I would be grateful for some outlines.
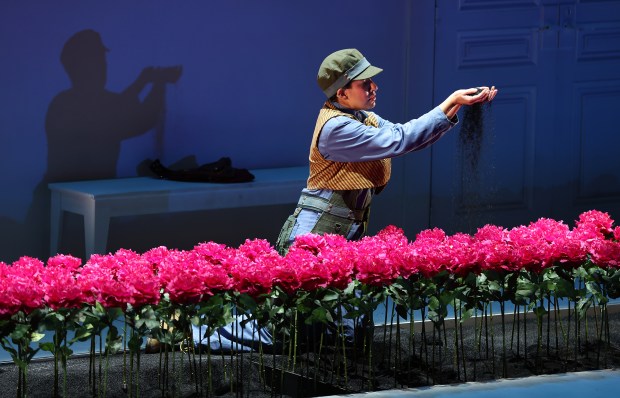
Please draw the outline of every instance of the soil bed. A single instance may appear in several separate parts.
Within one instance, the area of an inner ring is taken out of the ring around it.
[[[310,352],[297,352],[294,357],[266,353],[222,354],[200,355],[180,352],[168,353],[140,354],[140,372],[136,371],[136,357],[131,372],[130,355],[110,355],[106,373],[104,360],[95,360],[95,386],[89,371],[92,365],[88,356],[74,356],[68,361],[66,389],[68,397],[89,397],[96,396],[119,397],[137,396],[135,388],[131,394],[124,386],[139,383],[139,397],[303,397],[332,395],[523,377],[536,375],[620,368],[620,311],[611,305],[608,312],[609,324],[600,330],[600,313],[593,314],[576,324],[574,318],[569,321],[565,313],[556,321],[552,318],[539,325],[534,317],[506,315],[503,326],[500,318],[473,318],[455,327],[453,320],[446,320],[438,330],[430,323],[415,325],[412,336],[410,324],[375,328],[373,344],[364,346],[360,341],[357,348],[324,344],[319,351],[316,347]],[[28,368],[28,397],[53,397],[54,375],[54,360],[41,359],[32,362]],[[13,363],[2,363],[0,367],[0,397],[16,397],[18,369]],[[60,391],[64,390],[62,371],[60,377]],[[105,385],[105,394],[97,389]]]

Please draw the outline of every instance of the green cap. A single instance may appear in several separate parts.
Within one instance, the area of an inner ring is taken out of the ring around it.
[[[335,52],[327,56],[321,64],[318,72],[317,79],[318,85],[327,97],[330,98],[341,88],[353,80],[362,80],[373,77],[382,71],[382,69],[372,66],[360,52],[356,49],[343,49]]]

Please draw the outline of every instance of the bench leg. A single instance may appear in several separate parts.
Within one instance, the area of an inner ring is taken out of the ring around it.
[[[51,196],[50,217],[50,256],[55,256],[58,252],[59,245],[62,234],[63,224],[63,211],[61,208],[61,195],[57,192],[52,192]]]
[[[107,211],[93,208],[88,212],[84,216],[85,240],[85,255],[87,261],[92,254],[106,254],[108,234],[110,218]]]

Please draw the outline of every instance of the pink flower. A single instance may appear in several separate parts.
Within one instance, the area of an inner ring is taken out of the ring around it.
[[[598,238],[606,239],[612,237],[614,231],[612,230],[613,220],[608,213],[603,212],[596,210],[591,210],[580,214],[579,218],[576,222],[575,232],[581,239],[585,241]]]
[[[328,287],[344,290],[353,280],[355,259],[357,255],[354,243],[346,240],[342,235],[329,234],[324,236],[326,244],[326,248],[317,255],[329,273],[329,282]]]
[[[180,304],[196,303],[207,299],[217,293],[229,289],[231,285],[230,277],[222,265],[210,263],[203,253],[194,250],[186,251],[170,250],[164,255],[162,249],[157,253],[149,253],[148,258],[158,258],[159,263],[157,264],[159,281],[164,292],[168,294],[172,302]]]
[[[599,239],[593,241],[590,247],[590,258],[593,263],[602,268],[620,268],[620,242],[608,240]]]
[[[434,229],[422,231],[417,236],[416,240],[409,245],[409,253],[404,261],[408,268],[423,275],[425,278],[432,278],[442,271],[446,271],[458,275],[466,275],[467,273],[480,271],[481,256],[476,246],[477,242],[472,236],[462,233],[458,233],[452,236],[447,236],[443,230],[434,227]]]
[[[199,256],[203,258],[208,262],[214,265],[222,265],[226,264],[228,259],[235,254],[235,250],[225,245],[212,242],[204,242],[194,246],[193,251]]]
[[[434,272],[431,268],[427,258],[429,246],[434,246],[441,243],[445,238],[445,234],[443,230],[437,228],[430,230],[424,230],[418,233],[415,240],[401,248],[400,260],[398,273],[401,278],[409,278],[414,275],[421,275],[425,277],[430,277]]]
[[[508,231],[503,227],[492,225],[487,225],[478,229],[474,237],[476,241],[475,249],[479,258],[481,268],[484,270],[509,271],[507,272],[518,271],[521,265],[516,260],[513,244],[509,241]]]
[[[16,311],[16,305],[17,303],[14,299],[9,289],[11,278],[9,266],[5,263],[0,261],[0,319],[3,319],[4,317],[13,315]]]
[[[206,290],[204,294],[206,298],[210,297],[218,293],[226,291],[231,289],[233,285],[233,280],[227,267],[228,260],[235,255],[235,249],[226,246],[226,245],[210,242],[197,245],[193,250],[195,256],[200,259],[206,261],[205,265],[206,267],[203,274],[203,283]]]
[[[301,282],[297,273],[298,265],[305,260],[303,259],[295,258],[297,257],[289,252],[284,259],[276,265],[272,271],[273,281],[273,286],[278,286],[285,292],[291,296],[296,291],[301,288]],[[309,258],[312,254],[308,254]]]
[[[117,278],[120,283],[124,284],[128,294],[128,303],[135,307],[139,307],[150,304],[158,304],[160,299],[160,286],[159,279],[151,263],[147,259],[132,251],[124,249],[120,249],[114,254],[114,258],[117,260],[119,267],[117,271]]]
[[[361,282],[368,285],[377,286],[382,286],[391,283],[398,277],[404,249],[407,247],[407,241],[400,229],[391,226],[381,231],[377,235],[363,238],[359,241],[352,243],[356,249],[357,253],[355,264],[356,278]]]
[[[295,240],[289,249],[289,250],[302,250],[310,252],[314,255],[317,255],[321,252],[327,249],[330,241],[336,242],[339,237],[346,240],[344,237],[338,235],[328,234],[320,234],[309,233],[295,237]]]
[[[285,257],[283,267],[296,275],[298,288],[308,291],[312,291],[321,288],[333,287],[339,289],[344,289],[352,281],[354,256],[351,244],[344,237],[334,234],[308,234],[298,236]],[[290,291],[292,285],[288,287]]]
[[[208,264],[206,260],[200,258],[192,253],[186,251],[170,250],[165,257],[163,257],[158,265],[158,277],[163,288],[163,292],[168,294],[171,302],[179,304],[196,303],[202,300],[206,290],[203,281],[203,274]]]
[[[545,254],[545,246],[535,228],[531,228],[524,226],[518,226],[509,231],[509,239],[512,244],[514,259],[513,258],[514,265],[519,268],[523,268],[529,271],[538,272],[543,268],[542,259]]]
[[[608,213],[595,210],[591,210],[580,214],[575,227],[571,232],[570,236],[575,245],[579,244],[580,251],[573,249],[574,253],[579,253],[579,262],[584,261],[589,254],[593,262],[600,266],[608,263],[613,266],[613,259],[606,259],[606,253],[613,250],[613,245],[603,242],[609,239],[617,239],[620,234],[618,227],[613,228],[613,221]]]
[[[80,270],[82,264],[81,259],[68,255],[59,254],[48,259],[47,264],[43,271],[41,278],[42,285],[45,292],[44,299],[47,305],[51,308],[55,310],[63,308],[78,308],[85,302],[85,298],[81,289],[77,281]]]
[[[481,270],[481,255],[476,249],[476,240],[470,235],[463,233],[458,233],[447,238],[444,245],[450,253],[450,271],[459,276],[463,276],[469,273],[479,273]]]
[[[25,256],[20,258],[9,266],[7,264],[0,262],[0,317],[10,316],[19,311],[23,311],[26,313],[43,306],[44,288],[41,279],[44,267],[43,263],[39,260],[34,258]]]
[[[316,253],[311,250],[307,250],[303,249],[299,246],[295,247],[291,246],[281,266],[277,267],[275,275],[280,285],[286,292],[290,294],[299,289],[306,291],[314,291],[320,288],[324,288],[328,286],[330,279],[330,273]],[[282,281],[287,274],[289,279],[288,283],[283,285]]]
[[[574,235],[566,224],[560,221],[544,218],[542,218],[531,224],[530,228],[534,230],[538,238],[541,266],[545,268],[555,265],[572,266],[580,264],[584,261],[586,256],[585,247],[580,240],[576,239]]]
[[[432,228],[434,229],[429,229],[421,231],[417,235],[415,241],[431,241],[440,242],[446,239],[446,232],[439,228]]]
[[[158,266],[169,254],[169,249],[164,246],[160,246],[151,249],[146,252],[142,254],[142,257],[151,264],[155,273],[159,272],[158,271]]]
[[[233,280],[233,288],[238,292],[247,294],[253,297],[257,297],[270,292],[272,288],[274,279],[273,275],[273,271],[278,265],[282,258],[274,248],[265,239],[256,239],[254,240],[246,240],[244,244],[240,245],[232,257],[227,258],[224,265],[229,272]]]
[[[120,249],[116,253],[104,255],[94,254],[86,263],[77,277],[78,284],[81,289],[85,301],[90,304],[99,301],[105,308],[126,308],[128,303],[135,307],[149,304],[158,304],[160,296],[160,285],[152,265],[146,258],[130,250]]]
[[[120,266],[118,261],[112,254],[103,255],[97,254],[93,254],[83,267],[77,278],[77,281],[83,293],[85,301],[91,305],[97,302],[107,308],[126,308],[126,304],[130,301],[131,293],[127,288],[123,282],[119,280],[119,270]]]
[[[556,265],[565,264],[573,264],[583,259],[583,251],[579,241],[574,240],[573,236],[570,232],[568,226],[559,221],[546,218],[541,218],[526,227],[522,226],[514,228],[509,232],[509,238],[513,246],[515,257],[514,261],[521,267],[533,272],[540,272],[544,269]]]

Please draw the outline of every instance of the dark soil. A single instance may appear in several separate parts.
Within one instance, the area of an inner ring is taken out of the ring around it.
[[[503,326],[500,317],[472,319],[454,329],[454,320],[447,321],[437,330],[428,322],[423,329],[418,322],[412,335],[409,324],[375,328],[373,346],[357,342],[357,348],[324,344],[319,352],[318,347],[309,352],[301,352],[301,346],[295,357],[262,353],[195,355],[180,352],[170,353],[140,354],[140,372],[136,370],[138,357],[133,357],[133,373],[130,354],[110,356],[106,371],[106,361],[95,360],[93,367],[89,357],[73,357],[67,362],[66,397],[137,397],[135,388],[131,393],[123,386],[139,383],[139,397],[196,397],[203,396],[226,397],[301,397],[333,395],[467,382],[526,377],[536,375],[620,368],[620,312],[613,307],[609,312],[609,323],[601,329],[600,311],[577,323],[573,317],[555,321],[553,316],[538,325],[535,318],[506,316]],[[27,385],[29,397],[52,397],[54,389],[54,362],[49,359],[33,361],[28,368]],[[0,364],[0,397],[16,397],[18,367],[11,363]],[[63,396],[63,374],[60,370],[59,390]],[[96,390],[106,384],[105,392]]]

